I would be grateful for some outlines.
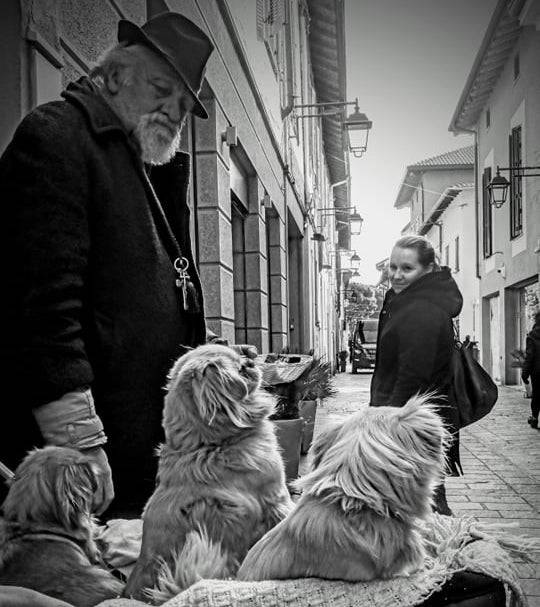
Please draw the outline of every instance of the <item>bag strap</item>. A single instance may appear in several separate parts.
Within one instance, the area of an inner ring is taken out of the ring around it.
[[[9,481],[10,480],[14,478],[14,473],[4,464],[0,461],[0,474],[4,479]]]

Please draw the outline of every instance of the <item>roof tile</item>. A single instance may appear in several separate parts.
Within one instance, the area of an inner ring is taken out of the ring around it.
[[[408,169],[427,167],[446,167],[468,165],[474,165],[474,145],[471,145],[417,162],[409,166]]]

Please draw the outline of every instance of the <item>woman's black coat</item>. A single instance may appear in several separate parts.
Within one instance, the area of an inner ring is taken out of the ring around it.
[[[179,153],[169,165],[153,168],[151,175],[143,165],[135,142],[130,138],[117,117],[89,81],[84,79],[66,89],[64,100],[41,105],[23,120],[0,162],[0,186],[2,193],[2,282],[1,346],[2,392],[0,435],[0,459],[14,468],[26,450],[42,442],[30,410],[75,389],[90,386],[108,438],[107,448],[117,495],[135,495],[142,504],[154,485],[156,465],[154,449],[162,439],[161,419],[166,373],[185,346],[194,346],[205,341],[202,294],[190,249],[188,195],[189,155]],[[199,313],[187,314],[181,309],[173,261],[180,251],[190,262],[190,272],[198,295]]]
[[[392,289],[387,293],[380,316],[377,343],[376,362],[371,385],[371,406],[402,406],[414,393],[435,390],[447,397],[451,380],[451,361],[454,341],[452,319],[460,313],[462,306],[462,296],[448,268],[444,267],[439,270],[425,275],[396,295]]]

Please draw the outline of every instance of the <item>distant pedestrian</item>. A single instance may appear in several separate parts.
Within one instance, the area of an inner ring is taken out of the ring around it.
[[[531,415],[528,419],[529,425],[534,428],[538,428],[538,418],[540,411],[540,312],[535,313],[535,321],[533,326],[526,339],[526,353],[521,375],[524,383],[528,384],[530,378],[532,391],[531,408]]]
[[[389,406],[402,407],[413,394],[436,391],[446,405],[451,385],[451,362],[454,345],[452,319],[460,313],[462,306],[462,296],[448,268],[438,266],[433,247],[426,238],[418,236],[406,236],[397,241],[392,251],[389,266],[389,277],[391,286],[386,295],[380,315],[377,341],[376,362],[371,384],[371,406]],[[456,475],[460,475],[458,432],[455,406],[441,406],[441,414],[454,437],[454,442],[448,453],[450,472]],[[438,488],[435,496],[436,510],[442,514],[451,514],[446,498],[444,482]]]
[[[347,350],[343,350],[339,352],[339,370],[340,372],[344,372],[346,371],[346,367],[348,354]]]

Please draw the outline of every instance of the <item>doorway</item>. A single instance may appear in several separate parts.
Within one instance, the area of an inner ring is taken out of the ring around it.
[[[494,381],[499,384],[501,383],[500,358],[500,308],[499,295],[489,298],[489,327],[490,347],[491,363],[490,367],[491,375]]]

